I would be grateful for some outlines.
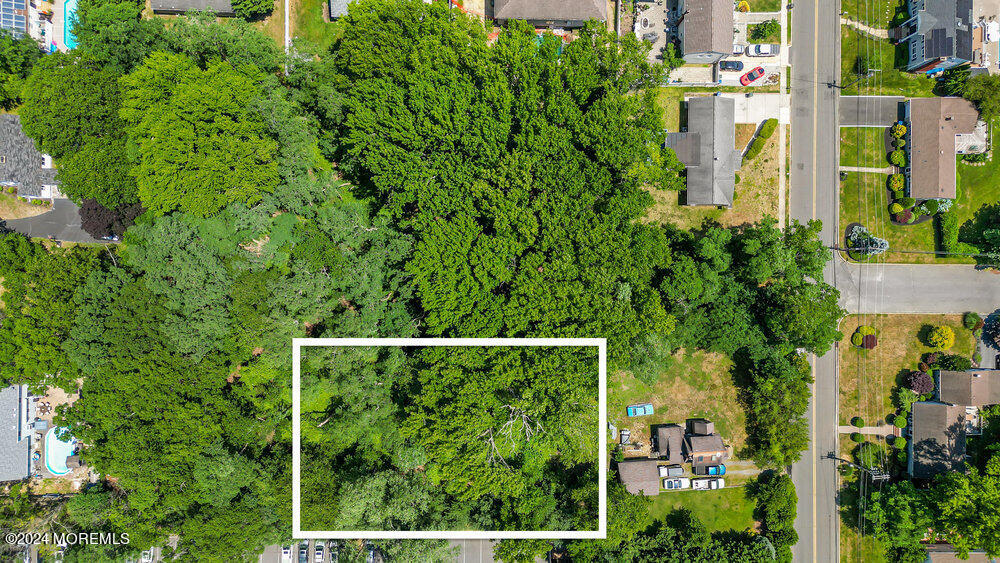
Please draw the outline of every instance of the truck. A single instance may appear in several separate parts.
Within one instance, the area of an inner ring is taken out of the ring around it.
[[[780,51],[780,44],[754,44],[747,47],[745,54],[746,56],[759,57],[768,57],[777,56]]]
[[[692,488],[695,490],[713,490],[725,488],[725,480],[721,478],[707,478],[705,479],[694,479],[692,482]]]

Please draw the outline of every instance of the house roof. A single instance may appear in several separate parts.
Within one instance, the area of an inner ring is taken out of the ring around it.
[[[655,460],[643,458],[624,459],[618,463],[618,473],[628,492],[632,494],[644,494],[648,496],[654,496],[660,493],[657,464]]]
[[[681,55],[687,55],[696,53],[713,52],[727,54],[731,53],[734,37],[734,4],[732,0],[685,0],[684,5],[682,24],[683,28],[681,46]]]
[[[29,474],[29,438],[19,439],[22,433],[19,427],[21,416],[21,389],[18,385],[0,389],[0,482],[7,481],[21,480],[27,478]]]
[[[44,158],[43,154],[37,150],[32,140],[23,133],[18,115],[0,115],[0,158],[0,184],[15,184],[18,188],[18,196],[41,196],[42,185],[57,185],[54,168],[43,168]]]
[[[715,433],[714,423],[702,418],[700,419],[689,419],[687,422],[690,434],[709,435]]]
[[[176,14],[185,13],[191,11],[210,11],[221,16],[236,16],[230,0],[151,0],[151,6],[154,12],[159,13],[172,13]]]
[[[29,15],[27,8],[27,0],[0,0],[0,29],[5,29],[11,31],[15,38],[21,37],[27,32]]]
[[[966,446],[965,422],[966,418],[965,406],[954,406],[936,402],[916,402],[912,408],[912,468],[911,473],[913,477],[926,479],[944,471],[959,471],[964,469]]]
[[[979,118],[978,112],[970,102],[962,98],[953,97],[915,98],[910,100],[910,196],[917,199],[956,198],[956,135],[973,133]]]
[[[925,0],[923,8],[919,13],[919,26],[916,32],[924,37],[924,58],[929,59],[956,57],[966,60],[972,60],[972,0]]]
[[[741,154],[735,148],[735,99],[719,96],[693,97],[687,102],[688,114],[688,132],[667,134],[666,146],[673,149],[687,168],[687,205],[732,205],[735,187],[735,174],[741,164]]]
[[[939,397],[942,402],[960,406],[982,406],[996,404],[1000,404],[1000,371],[994,370],[971,370],[967,371],[942,371],[938,372],[939,390]]]
[[[347,15],[348,11],[348,6],[355,0],[329,0],[328,5],[329,5],[330,19],[336,19]]]
[[[603,21],[607,20],[607,4],[602,0],[494,0],[494,20],[560,21],[583,21],[594,19]]]
[[[725,451],[725,446],[721,437],[719,434],[713,434],[709,435],[688,435],[688,450],[690,454],[695,454],[705,452],[710,452]]]
[[[656,432],[656,438],[658,451],[658,455],[662,457],[667,457],[668,463],[677,464],[683,462],[682,447],[684,433],[684,429],[680,426],[676,424],[669,424],[657,427]]]

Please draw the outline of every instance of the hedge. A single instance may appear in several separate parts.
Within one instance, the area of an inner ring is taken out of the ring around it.
[[[975,330],[980,327],[979,323],[982,322],[982,318],[978,313],[974,312],[966,312],[963,316],[963,324],[967,329],[971,330]]]
[[[911,197],[904,197],[897,201],[902,207],[906,209],[910,209],[914,207],[916,203],[915,199]]]
[[[907,163],[907,159],[905,151],[897,149],[890,153],[888,159],[890,163],[895,165],[899,167],[905,167]]]
[[[766,139],[770,138],[776,129],[779,121],[775,118],[767,119],[761,127],[760,132],[758,136]]]
[[[905,175],[896,173],[898,174],[890,174],[888,181],[888,187],[895,192],[901,190],[905,188]]]
[[[758,134],[751,143],[743,159],[744,164],[756,157],[763,149],[767,140],[774,132],[778,124],[777,119],[772,118],[765,121]]]
[[[973,246],[963,242],[958,242],[959,230],[959,225],[957,216],[950,213],[944,212],[938,214],[939,242],[940,246],[939,250],[950,252],[975,253],[979,250]]]
[[[891,127],[890,132],[891,135],[896,138],[901,138],[905,135],[907,131],[907,127],[901,123],[897,123]]]

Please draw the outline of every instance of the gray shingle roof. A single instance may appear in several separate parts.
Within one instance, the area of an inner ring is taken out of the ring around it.
[[[220,16],[236,16],[230,0],[151,0],[151,7],[155,13],[180,14],[195,10],[196,11],[210,11]]]
[[[909,101],[910,109],[909,145],[910,197],[920,199],[943,198],[955,198],[957,194],[956,181],[956,135],[973,133],[980,116],[973,104],[963,98],[953,97],[935,97],[931,98],[914,98]]]
[[[919,26],[916,32],[924,38],[924,60],[953,56],[966,60],[972,60],[972,0],[925,0],[923,9],[919,13]]]
[[[658,495],[660,491],[657,464],[656,460],[636,458],[634,459],[626,459],[618,464],[619,475],[628,492],[632,494],[644,494],[648,496]]]
[[[43,169],[43,155],[36,149],[33,141],[23,133],[18,115],[0,115],[0,184],[7,185],[13,184],[18,187],[18,196],[40,196],[43,185],[57,185],[54,168]]]
[[[941,401],[959,406],[982,406],[996,404],[1000,404],[1000,371],[984,369],[986,370],[954,371],[941,371],[938,375],[940,388],[939,395]]]
[[[711,52],[728,54],[732,51],[734,36],[734,2],[730,0],[685,0],[680,13],[684,14],[681,23],[683,29],[681,51],[682,55],[688,55],[696,53]]]
[[[24,439],[19,439],[22,433],[20,428],[21,410],[21,389],[18,385],[0,389],[0,482],[20,480],[27,478],[29,474],[29,457],[30,431],[24,430]]]
[[[682,445],[684,435],[684,431],[682,427],[676,424],[668,424],[657,427],[656,431],[657,453],[660,457],[666,457],[669,463],[678,464],[683,462]]]
[[[966,444],[965,419],[965,406],[951,406],[936,402],[916,402],[912,408],[911,475],[916,478],[928,478],[945,471],[961,471],[964,467]]]
[[[587,20],[594,19],[602,21],[607,20],[607,3],[603,0],[495,0],[494,7],[494,19],[498,21],[515,20],[524,20],[536,24],[550,22],[567,26],[578,25]]]
[[[731,98],[718,96],[692,98],[688,102],[688,133],[668,133],[666,146],[676,151],[678,158],[687,166],[687,205],[732,206],[735,187],[735,174],[741,163],[741,154],[735,148],[735,101]]]
[[[330,19],[337,19],[346,16],[348,12],[348,6],[355,0],[329,0],[328,5],[329,7]]]

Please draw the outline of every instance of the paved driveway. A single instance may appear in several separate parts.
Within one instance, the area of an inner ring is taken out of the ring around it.
[[[782,123],[788,124],[789,120],[789,113],[787,109],[781,111],[782,95],[778,93],[756,93],[749,97],[742,93],[721,93],[720,96],[735,99],[735,123],[760,123],[767,119],[776,118]]]
[[[55,199],[52,210],[37,216],[15,220],[10,220],[5,223],[8,228],[32,237],[53,238],[60,241],[83,243],[94,243],[107,242],[93,238],[82,229],[78,206],[68,199]]]
[[[986,314],[993,312],[1000,304],[1000,275],[992,270],[982,270],[970,265],[926,265],[885,264],[881,265],[848,263],[835,257],[836,284],[841,293],[841,305],[852,313],[959,313],[967,311],[974,311]]]
[[[458,546],[459,550],[454,563],[494,563],[492,542],[490,540],[468,539],[450,540],[448,544],[454,547]]]
[[[880,96],[840,96],[840,127],[852,126],[865,127],[889,127],[902,118],[902,107],[903,97]]]

